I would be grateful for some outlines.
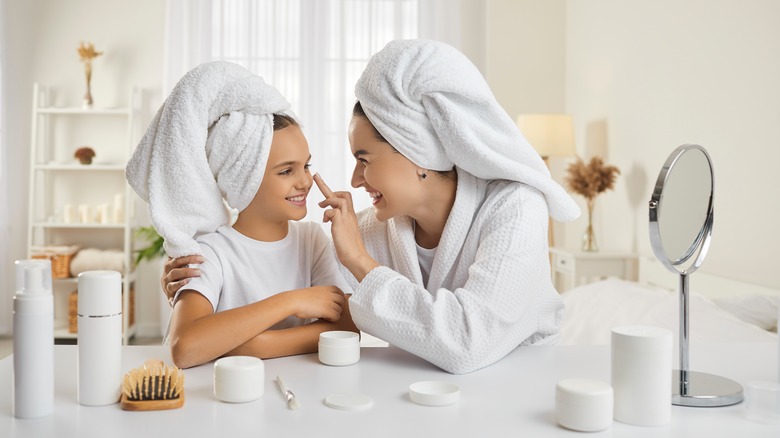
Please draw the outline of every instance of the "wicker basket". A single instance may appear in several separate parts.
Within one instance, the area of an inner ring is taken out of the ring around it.
[[[78,333],[78,328],[77,318],[78,310],[78,291],[75,290],[70,293],[68,300],[68,329],[69,333]],[[135,324],[135,293],[134,288],[132,285],[130,289],[129,311],[126,313],[122,312],[129,320],[128,326],[131,326]]]
[[[43,259],[50,260],[52,269],[52,279],[70,278],[70,262],[80,248],[76,245],[72,246],[38,246],[30,248],[32,253],[31,258],[36,259]]]

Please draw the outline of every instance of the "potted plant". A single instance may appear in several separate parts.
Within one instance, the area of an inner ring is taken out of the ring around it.
[[[566,182],[570,190],[586,198],[588,214],[588,225],[583,237],[582,246],[582,250],[592,252],[598,250],[593,229],[592,220],[595,199],[600,193],[614,188],[615,181],[620,173],[619,169],[615,166],[605,164],[602,158],[598,157],[593,157],[587,165],[581,158],[567,167],[567,173]]]
[[[152,261],[161,258],[166,257],[166,253],[163,246],[164,240],[159,234],[153,226],[146,226],[136,229],[135,234],[136,238],[148,242],[147,246],[135,251],[136,255],[135,263],[136,265],[142,261]]]

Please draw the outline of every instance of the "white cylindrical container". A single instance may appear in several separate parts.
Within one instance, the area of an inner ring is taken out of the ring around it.
[[[63,207],[63,222],[67,224],[76,223],[77,221],[77,216],[75,208],[72,204],[65,204]]]
[[[90,205],[84,204],[78,205],[78,211],[79,219],[81,223],[89,223],[93,222],[92,219],[92,209]]]
[[[624,423],[641,426],[659,426],[669,424],[671,415],[672,381],[672,332],[668,329],[646,326],[620,326],[612,329],[611,342],[611,365],[612,387],[614,391],[614,419]]]
[[[20,260],[15,262],[16,278],[16,289],[13,308],[13,328],[14,332],[13,349],[13,413],[16,418],[36,418],[51,414],[53,410],[54,390],[54,361],[53,304],[51,264],[49,260]]]
[[[561,426],[573,430],[587,432],[593,432],[603,430],[611,426],[613,418],[613,391],[609,384],[601,381],[586,379],[573,378],[560,381],[556,386],[556,419]]]
[[[119,399],[122,378],[121,359],[122,333],[122,286],[121,275],[115,271],[86,271],[78,275],[78,402],[83,405],[98,406],[116,403]]]
[[[113,223],[122,223],[125,219],[125,215],[124,211],[125,207],[124,199],[124,195],[120,193],[114,194],[113,203]]]
[[[237,403],[251,402],[260,398],[264,393],[264,364],[261,359],[249,356],[233,356],[221,358],[214,363],[214,394],[216,398],[224,402]]]
[[[338,366],[342,366],[351,365],[358,362],[360,358],[360,345],[359,334],[351,331],[329,331],[320,333],[318,347],[318,355],[320,362],[327,365]]]

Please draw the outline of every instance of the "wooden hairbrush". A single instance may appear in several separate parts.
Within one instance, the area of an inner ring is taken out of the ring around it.
[[[133,369],[126,373],[123,379],[120,405],[122,409],[130,411],[159,410],[179,408],[184,404],[184,393],[183,389],[184,379],[184,374],[178,367],[165,365],[162,360],[147,360],[142,367]]]

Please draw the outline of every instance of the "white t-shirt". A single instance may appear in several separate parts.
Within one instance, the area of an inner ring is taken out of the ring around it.
[[[434,258],[436,253],[437,247],[430,249],[424,248],[417,244],[416,244],[418,260],[421,269],[421,273],[423,278],[423,284],[427,287],[428,282],[432,268]]]
[[[263,242],[252,239],[227,226],[220,227],[216,232],[203,235],[197,239],[206,262],[200,265],[201,276],[192,278],[183,289],[197,291],[210,301],[215,312],[241,307],[264,299],[281,292],[313,286],[336,286],[346,293],[352,293],[351,289],[340,273],[332,243],[319,224],[312,222],[302,222],[290,221],[288,233],[284,239],[274,242]],[[307,321],[294,317],[289,317],[271,328],[278,329],[302,325]]]

